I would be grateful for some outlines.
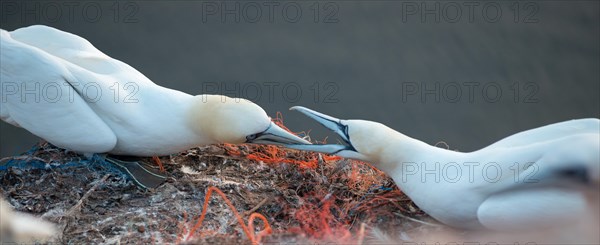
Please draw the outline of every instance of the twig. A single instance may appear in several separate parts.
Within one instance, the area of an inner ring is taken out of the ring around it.
[[[431,223],[423,221],[406,216],[400,213],[394,212],[395,215],[412,221],[426,225],[434,227],[441,227],[441,225]]]
[[[96,188],[105,181],[110,175],[111,174],[108,174],[104,175],[102,179],[101,179],[91,188],[87,191],[73,207],[69,209],[69,211],[63,216],[71,216],[77,210],[81,208],[81,206],[86,199],[90,196],[92,192],[94,192]]]
[[[248,215],[253,213],[257,210],[269,200],[269,197],[267,197],[260,202],[253,208],[250,210],[245,212],[245,215]]]
[[[212,178],[205,176],[204,177],[191,179],[193,180],[191,181],[198,182],[208,182],[215,185],[220,186],[227,185],[231,185],[247,187],[248,185],[244,183],[237,182],[234,180],[222,180],[220,179],[216,180]]]
[[[248,211],[245,211],[243,215],[246,216],[250,215],[258,209],[268,201],[269,197],[266,197],[265,199],[258,203],[255,207]],[[231,226],[231,225],[235,224],[235,222],[237,221],[233,220],[227,225]]]

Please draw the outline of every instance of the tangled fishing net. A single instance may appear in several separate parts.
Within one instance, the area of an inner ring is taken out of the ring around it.
[[[169,177],[168,181],[155,190],[142,190],[117,171],[96,157],[89,158],[57,148],[47,143],[40,143],[24,154],[0,160],[0,194],[18,210],[35,214],[58,224],[62,233],[57,241],[63,243],[196,243],[200,242],[239,243],[288,242],[292,243],[325,242],[356,244],[380,241],[382,236],[406,239],[412,234],[439,228],[434,221],[417,208],[395,185],[385,174],[366,163],[318,153],[291,150],[275,146],[259,145],[214,145],[191,149],[182,153],[160,158]],[[284,128],[282,117],[278,115],[274,121]]]

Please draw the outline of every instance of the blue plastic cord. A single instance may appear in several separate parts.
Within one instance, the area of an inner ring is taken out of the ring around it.
[[[24,170],[30,170],[41,169],[45,170],[56,169],[62,169],[74,167],[79,167],[83,166],[88,168],[98,166],[100,166],[104,169],[108,169],[115,172],[121,172],[115,167],[105,161],[103,156],[98,154],[94,154],[91,159],[87,159],[83,157],[77,161],[70,161],[65,163],[59,164],[52,164],[43,162],[32,158],[30,159],[13,159],[9,160],[6,164],[0,165],[0,171],[6,171],[10,168],[14,168]],[[32,155],[39,148],[35,146],[27,152],[22,155],[23,156]]]

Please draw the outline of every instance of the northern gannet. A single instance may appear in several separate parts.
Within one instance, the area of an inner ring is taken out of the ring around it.
[[[0,29],[0,75],[1,89],[0,118],[6,122],[25,129],[59,147],[82,153],[108,153],[116,155],[141,156],[155,156],[173,154],[196,146],[223,143],[292,144],[309,142],[286,131],[273,123],[262,108],[247,100],[217,95],[193,95],[159,86],[132,67],[101,52],[84,38],[46,26],[36,25],[9,32]],[[114,157],[107,157],[109,161],[125,169],[138,184],[151,187],[163,182],[164,178],[134,161],[124,161]]]
[[[555,224],[565,224],[598,212],[597,202],[590,202],[591,198],[597,198],[599,193],[600,167],[600,121],[594,118],[565,121],[517,133],[477,151],[465,153],[438,148],[398,132],[380,123],[362,120],[342,120],[302,107],[297,106],[290,108],[304,114],[339,135],[345,144],[307,145],[287,146],[296,149],[321,152],[369,162],[389,175],[401,189],[423,210],[437,220],[451,226],[469,229],[485,228],[498,231],[513,231]]]

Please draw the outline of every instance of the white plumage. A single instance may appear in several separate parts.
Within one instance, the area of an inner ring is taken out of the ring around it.
[[[305,145],[289,146],[297,149],[317,151],[367,161],[388,174],[402,190],[422,209],[436,219],[451,226],[470,229],[486,228],[493,230],[505,231],[541,228],[545,226],[571,224],[590,215],[597,215],[598,206],[597,200],[600,188],[600,120],[592,118],[567,121],[525,131],[508,137],[477,151],[465,153],[438,148],[407,136],[379,123],[361,120],[340,120],[303,107],[293,107],[340,135],[347,145]]]
[[[32,26],[9,32],[1,29],[1,68],[0,79],[2,91],[0,117],[7,122],[24,128],[36,135],[60,147],[79,152],[90,153],[108,152],[121,155],[149,156],[172,154],[195,146],[219,143],[307,143],[306,141],[286,132],[272,123],[262,108],[246,100],[214,95],[202,95],[194,96],[157,85],[129,65],[107,56],[81,37],[46,26]]]

